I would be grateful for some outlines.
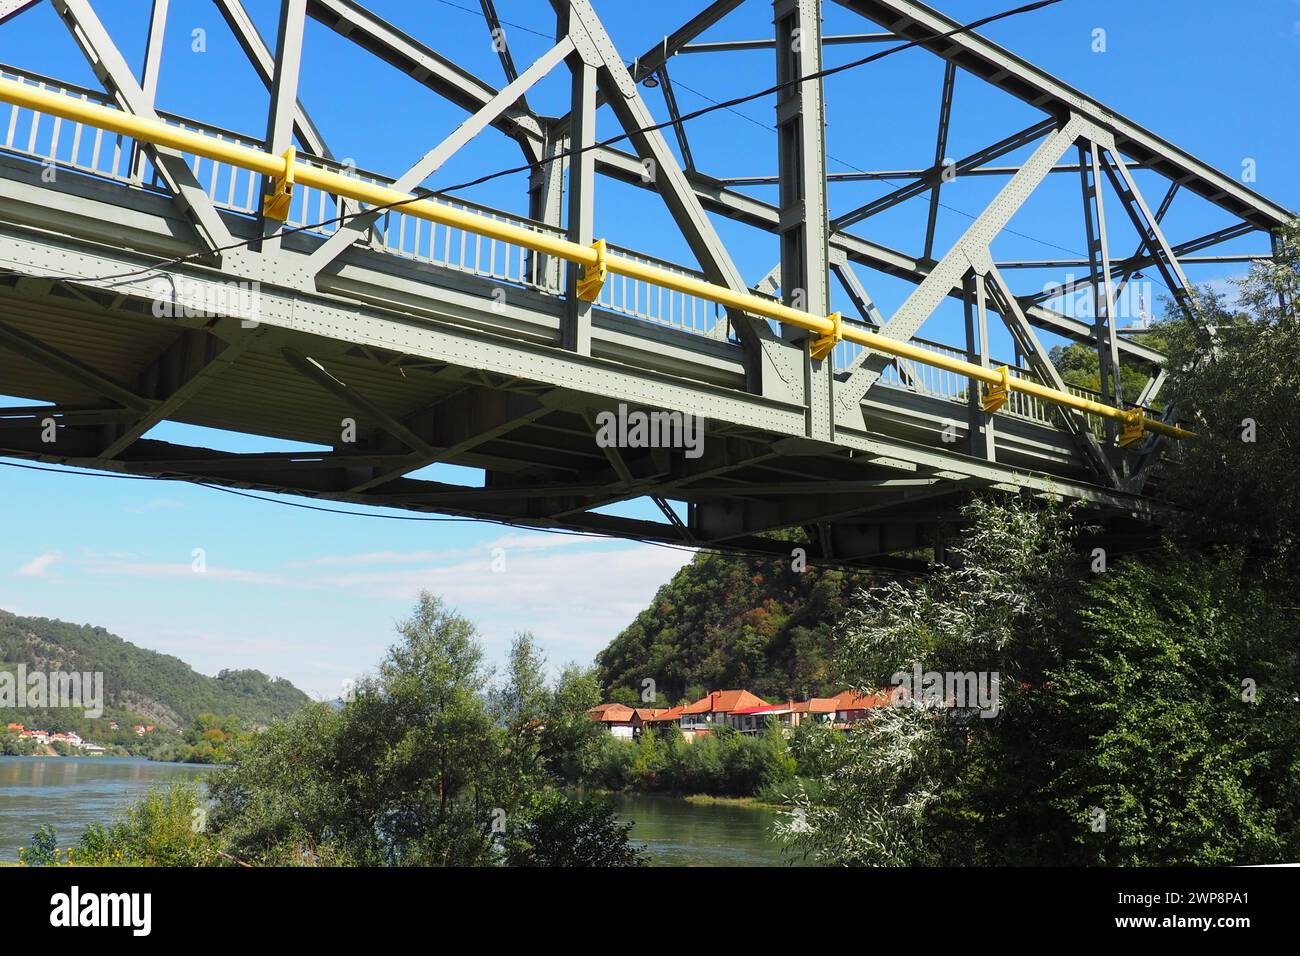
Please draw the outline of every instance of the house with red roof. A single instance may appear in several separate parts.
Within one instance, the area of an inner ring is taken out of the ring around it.
[[[616,703],[605,703],[590,709],[587,713],[590,718],[601,723],[612,736],[629,739],[639,736],[643,725],[643,719],[637,711],[630,707]]]
[[[704,732],[711,732],[719,726],[728,726],[730,722],[729,716],[735,711],[750,708],[768,706],[768,702],[745,690],[712,691],[682,709],[680,724],[683,733],[688,737]]]
[[[865,719],[870,711],[889,706],[890,702],[890,694],[886,690],[867,695],[860,694],[851,690],[845,690],[832,699],[835,705],[834,726],[841,728],[847,728],[855,722]]]

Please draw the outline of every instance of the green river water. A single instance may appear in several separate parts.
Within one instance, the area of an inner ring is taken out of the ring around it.
[[[202,776],[209,768],[199,765],[172,764],[133,759],[97,757],[0,757],[0,861],[16,861],[19,848],[30,844],[33,832],[44,822],[53,824],[61,847],[74,844],[87,824],[111,822],[115,809],[142,796],[152,786],[165,785],[174,778]],[[646,847],[649,863],[660,866],[773,866],[790,865],[771,836],[775,813],[770,809],[731,804],[696,803],[665,796],[624,794],[614,797],[619,817],[633,823],[632,842]]]

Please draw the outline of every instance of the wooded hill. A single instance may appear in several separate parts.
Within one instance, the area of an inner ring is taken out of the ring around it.
[[[19,664],[26,664],[28,671],[104,672],[104,721],[86,721],[81,710],[38,711],[5,709],[4,719],[51,729],[76,729],[114,719],[144,720],[170,732],[188,728],[201,713],[237,716],[245,726],[259,726],[290,715],[309,702],[308,696],[284,679],[273,679],[257,670],[225,670],[216,677],[204,676],[176,657],[140,648],[99,627],[42,618],[20,617],[0,609],[0,669],[15,672]],[[53,721],[66,727],[52,727],[41,721]]]
[[[642,706],[642,680],[654,680],[659,703],[675,704],[686,698],[695,699],[709,689],[744,688],[769,700],[804,699],[841,690],[828,670],[833,626],[844,612],[855,591],[874,583],[867,573],[812,568],[797,574],[788,559],[749,558],[700,553],[657,592],[652,604],[595,659],[607,699]]]

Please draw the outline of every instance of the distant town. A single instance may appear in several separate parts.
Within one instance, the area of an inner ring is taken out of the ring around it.
[[[51,748],[57,753],[60,745],[67,749],[76,751],[83,755],[103,755],[108,751],[105,747],[84,739],[76,731],[56,732],[26,727],[23,723],[8,722],[5,731],[17,735],[20,739],[29,741],[34,744]],[[147,734],[152,734],[156,728],[152,725],[137,724],[132,728],[137,737],[143,737]],[[115,731],[119,729],[118,721],[109,721],[109,729]]]

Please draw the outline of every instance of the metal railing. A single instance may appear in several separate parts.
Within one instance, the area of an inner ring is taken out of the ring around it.
[[[1140,409],[1125,411],[1070,390],[1058,390],[1023,374],[1013,376],[966,361],[959,350],[893,339],[835,315],[814,315],[748,291],[737,291],[709,282],[701,275],[636,254],[611,252],[602,240],[589,248],[569,241],[555,229],[467,204],[402,193],[383,177],[364,178],[307,157],[299,164],[291,148],[283,157],[267,154],[255,141],[207,128],[197,132],[178,122],[159,122],[109,107],[104,96],[12,72],[0,78],[0,101],[11,104],[6,147],[23,153],[134,184],[144,184],[136,160],[124,175],[120,161],[128,146],[135,157],[134,135],[187,154],[201,183],[202,159],[208,159],[207,192],[220,207],[251,214],[251,200],[259,197],[254,184],[240,175],[275,178],[279,189],[291,192],[301,225],[311,225],[313,189],[316,199],[317,222],[335,218],[345,197],[360,209],[401,203],[401,209],[386,209],[380,245],[391,251],[501,280],[530,284],[529,263],[539,262],[538,255],[559,258],[583,268],[590,294],[590,276],[596,276],[594,299],[605,297],[607,307],[689,332],[707,331],[721,308],[735,308],[817,334],[813,352],[820,358],[849,343],[893,356],[896,366],[909,366],[909,387],[958,395],[958,378],[981,382],[999,392],[1004,406],[1014,394],[1125,423],[1125,443],[1149,431],[1189,438],[1192,433],[1146,416]],[[85,161],[79,144],[87,129],[101,130],[115,138],[112,164],[105,170],[98,163],[100,137]],[[67,157],[60,159],[60,136],[65,122],[71,123],[74,143]],[[407,234],[405,219],[427,222],[426,242],[418,225]],[[606,289],[609,277],[622,277],[623,294]],[[700,319],[700,304],[714,305],[712,321]],[[24,115],[29,123],[25,148],[18,128]],[[51,119],[49,141],[41,140],[42,119]],[[628,305],[626,282],[632,282],[632,305]],[[442,255],[438,255],[438,227],[442,227]],[[1038,407],[1023,403],[1019,407],[1035,413]]]

